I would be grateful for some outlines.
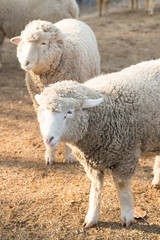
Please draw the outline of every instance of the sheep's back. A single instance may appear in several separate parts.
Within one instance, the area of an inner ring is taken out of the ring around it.
[[[143,62],[125,69],[119,72],[100,76],[90,80],[83,84],[88,87],[104,94],[104,96],[107,96],[107,102],[110,98],[110,103],[106,102],[107,105],[111,104],[110,108],[112,109],[117,117],[114,121],[118,123],[122,120],[122,115],[125,121],[129,116],[134,126],[133,132],[137,134],[138,138],[137,142],[140,141],[141,143],[141,149],[142,153],[147,154],[155,154],[158,149],[160,150],[159,142],[160,136],[160,70],[160,59],[156,60],[152,60],[147,62]],[[124,129],[128,129],[127,131],[129,132],[131,128],[127,124],[127,120],[126,122],[120,123],[119,126],[122,125]]]
[[[66,51],[68,51],[67,56],[68,57],[74,59],[74,65],[77,64],[77,75],[81,76],[82,79],[80,80],[73,77],[72,79],[76,80],[80,82],[84,82],[89,79],[94,77],[100,74],[100,57],[97,43],[96,38],[92,30],[88,25],[83,22],[73,19],[65,19],[55,24],[55,26],[61,30],[61,32],[66,33],[70,33],[72,34],[68,38],[64,39],[64,46]]]

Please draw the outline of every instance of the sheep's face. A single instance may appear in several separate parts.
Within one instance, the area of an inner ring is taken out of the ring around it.
[[[70,128],[70,124],[71,124],[74,118],[74,115],[75,113],[73,109],[71,109],[67,111],[59,113],[60,112],[54,112],[47,110],[42,110],[39,106],[38,113],[38,119],[40,124],[40,128],[43,138],[45,144],[49,146],[54,148],[58,145],[61,140],[61,139],[65,139],[65,135],[67,131],[67,127]]]
[[[52,111],[48,109],[43,109],[40,102],[39,98],[41,97],[40,95],[36,95],[36,99],[37,101],[40,105],[38,111],[38,120],[40,124],[40,128],[44,141],[45,144],[49,146],[54,148],[58,145],[60,141],[67,142],[76,142],[81,139],[82,139],[85,134],[86,134],[88,127],[89,113],[86,108],[91,108],[96,106],[100,104],[101,103],[103,99],[102,98],[98,99],[91,99],[85,100],[81,102],[81,107],[77,108],[69,108],[65,107],[61,112]],[[64,101],[65,103],[65,99],[64,97]]]
[[[56,68],[61,58],[62,52],[61,46],[63,42],[62,40],[72,34],[68,33],[62,33],[52,24],[46,24],[46,29],[44,29],[43,21],[40,26],[35,25],[33,29],[32,24],[32,23],[27,26],[20,36],[12,38],[10,41],[15,44],[18,45],[17,50],[17,56],[22,68],[26,71],[32,71],[38,74],[39,73],[44,73],[50,69],[51,63],[53,66],[53,68]],[[34,22],[33,20],[33,24],[34,26]]]
[[[62,52],[58,45],[56,40],[46,34],[46,37],[43,33],[43,37],[40,37],[36,40],[29,40],[24,38],[20,38],[17,49],[17,56],[22,68],[26,71],[31,71],[31,70],[37,73],[43,73],[49,69],[50,69],[51,64],[55,63],[54,64],[56,68],[59,63],[61,56]]]
[[[26,71],[28,71],[36,69],[40,67],[45,59],[45,54],[46,56],[49,48],[49,40],[47,39],[43,39],[40,41],[41,40],[35,41],[24,41],[20,42],[18,47],[17,50],[17,56],[19,61],[21,65],[21,68],[25,70]]]

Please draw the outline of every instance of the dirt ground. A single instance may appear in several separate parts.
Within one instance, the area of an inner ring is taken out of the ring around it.
[[[134,219],[130,228],[126,229],[121,227],[120,220],[120,209],[114,184],[110,175],[106,175],[103,193],[101,211],[98,226],[85,230],[82,229],[82,224],[88,208],[88,203],[90,187],[90,182],[85,173],[82,166],[76,161],[72,164],[67,164],[64,159],[63,148],[60,146],[57,151],[55,163],[51,166],[46,166],[44,160],[44,146],[34,111],[25,84],[24,77],[24,73],[19,67],[15,54],[15,47],[9,44],[7,39],[3,48],[3,58],[4,66],[0,73],[0,190],[0,239],[6,240],[15,239],[25,240],[30,239],[63,240],[90,240],[149,239],[155,240],[160,238],[160,190],[153,189],[151,186],[153,175],[152,171],[153,165],[153,159],[140,160],[132,181],[132,189],[134,204],[142,208],[148,214],[143,218],[138,220]],[[127,5],[128,1],[122,4],[117,4],[118,8],[114,8],[114,3],[110,5],[109,12],[99,19],[95,7],[87,9],[83,8],[81,14],[81,19],[91,26],[96,35],[102,60],[102,72],[107,73],[120,70],[128,66],[145,60],[156,59],[160,57],[160,8],[156,7],[154,16],[148,16],[142,8],[137,12],[130,12]],[[85,16],[88,11],[89,15]]]

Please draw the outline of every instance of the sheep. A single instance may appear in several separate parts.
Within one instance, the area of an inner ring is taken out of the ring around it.
[[[58,82],[47,87],[44,90],[40,95],[36,95],[35,98],[39,106],[38,120],[40,124],[40,130],[44,140],[51,148],[55,148],[59,142],[68,142],[75,150],[78,159],[83,166],[91,182],[91,190],[89,200],[89,209],[85,219],[84,226],[88,228],[92,226],[98,222],[100,208],[101,196],[103,184],[104,172],[107,168],[111,170],[118,194],[121,208],[121,218],[122,226],[129,226],[133,218],[134,213],[132,197],[130,183],[131,185],[131,178],[134,173],[137,164],[140,157],[146,159],[144,157],[160,155],[160,59],[141,63],[129,67],[119,72],[99,76],[87,81],[82,84],[75,81],[66,81]],[[157,159],[155,166],[160,173],[160,165]],[[160,185],[160,178],[155,183]]]
[[[38,0],[22,0],[24,1],[16,0],[1,0],[0,3],[0,53],[1,51],[2,45],[5,37],[11,38],[15,36],[20,34],[20,33],[29,22],[30,21],[41,18],[42,19],[47,21],[56,22],[61,20],[65,18],[78,18],[79,14],[79,9],[77,4],[75,0],[44,0],[46,1]],[[1,54],[0,55],[0,67],[2,67],[2,63]]]
[[[17,56],[22,68],[26,71],[26,84],[34,104],[35,109],[37,109],[38,105],[34,98],[35,94],[42,92],[44,87],[52,83],[66,79],[74,79],[79,82],[83,82],[91,78],[100,74],[100,58],[96,38],[90,27],[86,24],[78,20],[72,19],[66,19],[54,24],[46,21],[36,20],[29,23],[22,32],[20,36],[11,39],[12,43],[18,44],[17,51]],[[52,164],[54,160],[54,156],[50,157],[50,148],[46,147],[45,159],[47,164]],[[66,160],[69,162],[73,162],[73,156],[67,147],[66,152]],[[54,152],[51,153],[54,155]]]
[[[100,18],[102,15],[102,4],[103,6],[103,7],[106,11],[108,8],[108,4],[112,1],[110,0],[97,0],[97,5],[99,16]],[[145,0],[145,11],[148,12],[149,15],[153,15],[154,11],[154,0]],[[138,10],[138,0],[130,0],[130,10],[132,11],[134,10],[134,6],[135,4],[135,9]]]

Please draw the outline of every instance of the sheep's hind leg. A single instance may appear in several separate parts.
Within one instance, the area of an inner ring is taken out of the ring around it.
[[[89,200],[89,209],[85,218],[85,221],[83,225],[86,229],[87,228],[94,226],[98,221],[100,209],[101,197],[102,190],[103,184],[103,173],[97,171],[92,169],[88,169],[90,170],[87,170],[87,175],[91,181],[91,188]]]
[[[153,15],[154,13],[154,0],[149,0],[149,2],[148,11],[149,15]]]
[[[104,0],[103,7],[106,13],[108,10],[108,6],[111,1],[112,0]]]
[[[2,45],[0,43],[0,71],[2,67]]]
[[[47,165],[52,165],[54,161],[54,157],[55,149],[51,147],[47,147],[46,145],[45,159]]]
[[[134,0],[130,0],[130,10],[133,11],[134,7]]]
[[[133,206],[132,195],[130,185],[130,179],[126,180],[125,181],[121,179],[114,175],[114,173],[113,172],[113,177],[117,190],[118,196],[120,201],[121,211],[121,218],[122,226],[124,226],[128,227],[130,225],[133,218]]]
[[[137,11],[138,9],[138,0],[136,0],[136,7],[135,7]]]
[[[160,189],[160,156],[156,156],[154,165],[153,174],[154,172],[154,177],[152,183],[153,187],[158,189],[159,187]]]

